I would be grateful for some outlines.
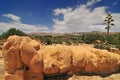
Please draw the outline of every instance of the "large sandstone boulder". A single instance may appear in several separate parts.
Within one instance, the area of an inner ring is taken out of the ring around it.
[[[10,36],[7,40],[3,47],[3,55],[6,73],[5,76],[5,80],[43,80],[43,77],[46,76],[53,75],[53,76],[61,74],[65,74],[65,73],[69,75],[72,74],[80,73],[93,74],[109,74],[114,73],[119,71],[120,67],[120,55],[109,52],[106,50],[101,50],[97,49],[87,46],[76,46],[58,45],[41,45],[39,42],[28,37]]]
[[[43,78],[41,69],[42,67],[40,62],[32,63],[31,62],[32,58],[36,55],[38,54],[37,49],[40,48],[40,43],[37,42],[37,41],[30,39],[32,38],[26,37],[12,36],[8,38],[6,43],[3,46],[3,51],[2,49],[4,61],[6,73],[8,73],[5,76],[5,80],[37,80],[35,79],[42,80]],[[33,45],[34,44],[36,45]],[[18,78],[20,79],[17,79]]]
[[[19,46],[20,48],[21,38],[17,36],[12,36],[14,37],[10,37],[6,40],[8,41],[3,45],[3,51],[2,49],[3,55],[3,57],[4,59],[6,72],[10,74],[14,73],[14,71],[17,71],[15,70],[23,67],[23,66],[21,62],[20,51]]]
[[[59,45],[55,45],[57,46],[51,45],[53,46],[47,46],[43,49],[40,50],[38,54],[43,54],[43,61],[44,67],[43,65],[44,71],[43,69],[44,74],[52,74],[63,73],[67,72],[69,74],[78,73],[76,72],[83,73],[92,74],[90,73],[99,74],[108,74],[116,72],[120,69],[120,56],[116,54],[109,52],[106,50],[101,50],[85,46],[73,46]]]

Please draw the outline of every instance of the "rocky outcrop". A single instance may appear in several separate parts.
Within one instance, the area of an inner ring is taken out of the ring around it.
[[[42,62],[31,63],[32,60],[34,56],[38,54],[37,50],[40,48],[40,43],[36,42],[38,41],[33,40],[28,37],[26,37],[12,36],[8,38],[6,43],[3,46],[3,55],[5,67],[6,72],[5,76],[5,80],[38,80],[36,79],[41,80],[43,79],[42,70],[41,72],[42,68],[41,70],[42,66]]]
[[[112,52],[116,54],[119,54],[120,56],[120,50],[117,48],[110,48],[110,52]]]
[[[46,76],[52,75],[54,76],[60,74],[68,74],[68,75],[77,73],[96,74],[110,74],[119,71],[120,67],[120,55],[109,52],[106,50],[101,50],[89,47],[90,46],[76,46],[58,45],[49,45],[51,46],[45,45],[40,45],[40,43],[39,42],[28,37],[10,36],[7,40],[3,47],[3,55],[6,73],[5,76],[5,80],[44,80],[43,77]]]

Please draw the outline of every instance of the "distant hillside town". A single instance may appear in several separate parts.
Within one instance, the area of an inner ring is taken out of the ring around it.
[[[94,31],[90,32],[77,32],[65,33],[54,33],[50,32],[52,33],[42,32],[37,32],[27,34],[29,35],[34,35],[45,36],[49,36],[47,35],[52,36],[58,36],[71,35],[79,36],[85,34],[89,34],[93,33],[104,34],[105,36],[106,32]],[[120,33],[118,32],[111,32],[109,33],[110,35]]]

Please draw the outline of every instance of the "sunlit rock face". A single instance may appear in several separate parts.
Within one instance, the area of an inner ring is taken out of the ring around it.
[[[3,46],[3,51],[2,49],[4,61],[6,73],[5,76],[5,80],[38,80],[36,79],[41,80],[43,80],[43,76],[42,71],[43,70],[42,61],[35,61],[37,58],[33,61],[31,60],[34,59],[35,56],[38,55],[38,51],[40,48],[40,43],[36,41],[31,39],[32,38],[26,37],[12,36],[8,38],[6,43]]]
[[[58,45],[41,45],[41,43],[28,37],[11,36],[7,39],[6,43],[4,43],[2,52],[3,52],[4,63],[6,72],[5,75],[5,80],[44,80],[44,76],[52,75],[53,76],[61,74],[68,74],[68,75],[77,73],[96,74],[110,74],[119,71],[120,67],[120,55],[109,52],[105,50],[101,50],[89,47],[90,46],[76,46]]]

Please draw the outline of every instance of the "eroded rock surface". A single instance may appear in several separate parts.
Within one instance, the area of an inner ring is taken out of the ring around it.
[[[5,76],[5,80],[44,80],[44,76],[54,75],[53,76],[60,74],[69,74],[67,75],[79,73],[92,74],[110,74],[119,71],[120,67],[120,55],[109,52],[105,50],[101,50],[89,47],[80,46],[76,46],[58,45],[51,45],[49,46],[41,45],[39,42],[28,37],[10,36],[7,40],[3,47],[3,55],[6,73]]]
[[[36,55],[38,54],[37,50],[40,46],[40,43],[36,42],[38,41],[33,40],[28,37],[26,37],[12,36],[8,38],[7,41],[3,46],[3,55],[5,67],[6,72],[5,76],[5,80],[38,80],[36,79],[41,80],[43,79],[42,71],[41,71],[42,66],[40,66],[41,64],[41,62],[31,63],[32,58]]]
[[[74,75],[68,79],[66,80],[120,80],[120,74],[112,74],[112,75],[104,77],[98,76],[100,75],[88,76],[81,76],[83,75],[79,76]]]

